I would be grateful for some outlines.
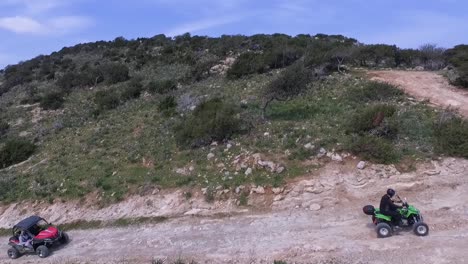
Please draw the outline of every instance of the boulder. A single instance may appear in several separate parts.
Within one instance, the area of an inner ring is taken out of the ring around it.
[[[357,169],[361,170],[365,169],[366,165],[367,165],[365,161],[360,161],[357,165]]]
[[[215,154],[211,153],[210,152],[207,156],[207,159],[210,160],[214,158],[215,156]]]
[[[321,206],[318,204],[312,204],[309,206],[309,210],[313,211],[317,211],[321,209]]]

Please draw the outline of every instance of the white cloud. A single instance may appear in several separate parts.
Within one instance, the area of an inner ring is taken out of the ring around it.
[[[85,28],[91,26],[93,22],[91,18],[80,16],[60,16],[62,17],[58,17],[52,18],[49,22],[48,20],[48,24],[53,30],[54,31],[63,33],[67,33],[73,30],[76,30]]]
[[[243,17],[237,16],[239,17],[232,16],[231,17],[215,18],[207,19],[196,21],[191,22],[177,26],[165,34],[169,36],[174,36],[183,34],[189,32],[189,33],[193,33],[204,30],[216,27],[223,25],[229,24],[242,20]]]
[[[17,33],[31,33],[38,34],[44,31],[45,30],[42,24],[33,19],[28,17],[16,16],[14,17],[8,17],[0,18],[0,28]]]
[[[66,4],[71,2],[72,1],[62,0],[63,1],[57,0],[3,0],[0,4],[0,6],[14,6],[18,7],[22,9],[26,12],[32,14],[36,14],[43,13],[50,10]]]
[[[8,17],[0,18],[0,29],[8,30],[9,31],[20,34],[48,35],[49,34],[65,34],[72,31],[84,28],[92,24],[92,20],[86,17],[74,16],[65,16],[57,17],[46,20],[42,22],[36,20],[30,17],[16,16],[14,17]]]

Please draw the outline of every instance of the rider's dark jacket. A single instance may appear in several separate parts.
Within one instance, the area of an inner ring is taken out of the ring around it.
[[[394,204],[389,195],[385,194],[382,198],[380,204],[380,211],[383,212],[389,212],[396,211],[400,206]]]

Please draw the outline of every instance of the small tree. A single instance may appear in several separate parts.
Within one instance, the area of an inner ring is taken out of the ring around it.
[[[267,87],[265,91],[265,95],[266,101],[263,107],[263,115],[265,118],[265,113],[267,108],[271,102],[275,100],[282,101],[288,100],[291,98],[300,94],[306,90],[309,83],[313,80],[313,76],[310,70],[304,67],[303,63],[299,62],[291,66],[282,72],[280,76],[271,82]]]
[[[193,114],[176,127],[175,132],[178,143],[183,146],[197,147],[209,144],[214,140],[219,141],[230,138],[233,135],[241,131],[241,123],[239,118],[237,115],[238,112],[234,105],[224,103],[221,99],[212,99],[201,104],[194,110]]]
[[[235,79],[240,78],[244,76],[256,73],[263,73],[265,70],[264,56],[261,54],[251,52],[247,52],[239,56],[231,68],[227,72],[227,77],[231,79]]]
[[[8,140],[4,146],[0,151],[0,168],[2,169],[26,160],[35,152],[36,146],[31,142],[20,139],[11,139],[13,140]]]
[[[64,94],[60,92],[49,92],[42,97],[40,101],[40,106],[45,110],[56,110],[62,107],[65,100],[64,99]]]
[[[419,50],[422,54],[423,61],[426,69],[433,70],[438,70],[444,67],[445,65],[444,55],[445,49],[437,46],[436,44],[425,44],[421,46],[420,46]]]
[[[0,120],[0,137],[6,134],[8,131],[10,127],[9,123],[4,120]]]

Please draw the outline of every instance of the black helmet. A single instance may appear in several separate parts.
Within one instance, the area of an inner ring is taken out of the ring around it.
[[[396,193],[394,189],[389,188],[387,191],[387,194],[391,197],[393,197]]]

